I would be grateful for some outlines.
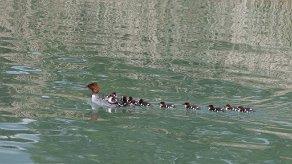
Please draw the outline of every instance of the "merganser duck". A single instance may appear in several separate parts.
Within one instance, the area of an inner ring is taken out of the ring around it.
[[[98,93],[99,93],[101,89],[97,83],[95,82],[89,84],[81,87],[84,88],[89,88],[91,90],[92,94],[92,103],[96,104],[97,105],[101,104],[100,101],[100,97],[99,99]]]
[[[111,104],[118,104],[117,97],[117,96],[116,92],[112,92],[110,95],[106,96],[106,100]]]
[[[190,109],[195,110],[199,110],[199,107],[195,105],[192,105],[188,102],[183,103],[185,104],[181,104],[184,105],[185,109],[190,110]]]
[[[129,105],[134,105],[138,103],[132,98],[134,97],[129,96],[127,100],[127,101]]]
[[[105,107],[113,107],[117,105],[111,103],[107,100],[100,98],[98,93],[99,93],[101,89],[97,83],[95,82],[94,82],[87,85],[81,87],[84,88],[89,88],[91,90],[92,94],[91,101],[92,101],[92,105],[102,106]]]
[[[226,111],[232,111],[233,109],[233,108],[230,104],[226,104],[224,107]]]
[[[173,104],[167,104],[164,102],[160,102],[160,108],[174,108],[177,107]]]
[[[209,111],[220,112],[224,112],[224,109],[223,109],[219,107],[215,107],[212,105],[207,106],[209,107]]]
[[[136,105],[141,106],[150,106],[151,104],[147,102],[142,99],[140,99],[136,104]]]
[[[245,108],[242,106],[238,106],[237,108],[239,109],[236,111],[241,112],[245,112],[250,113],[248,112],[253,112],[255,111],[251,108]]]
[[[230,104],[226,104],[224,107],[226,111],[237,111],[239,109],[236,107],[232,107]]]
[[[127,98],[126,96],[122,96],[119,102],[118,103],[119,108],[120,107],[124,107],[128,105]]]

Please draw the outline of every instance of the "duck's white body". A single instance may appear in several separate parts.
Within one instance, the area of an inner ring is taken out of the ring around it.
[[[114,104],[112,104],[108,102],[108,100],[100,98],[98,94],[92,94],[91,100],[92,104],[91,107],[92,105],[92,109],[97,109],[101,107],[105,109],[107,113],[108,112],[111,113],[114,111],[111,109],[116,107],[116,105]]]
[[[92,94],[91,100],[93,104],[97,105],[98,106],[116,106],[116,104],[111,102],[114,101],[110,99],[112,98],[106,99],[102,98],[97,94]]]
[[[85,86],[82,87],[85,88],[89,88],[92,92],[91,103],[92,109],[97,109],[101,107],[105,108],[107,112],[112,112],[111,107],[113,107],[117,105],[110,104],[110,102],[106,99],[102,99],[99,95],[98,93],[100,92],[100,88],[96,82],[94,82]]]
[[[99,94],[92,94],[92,96],[91,100],[93,104],[100,106],[102,106],[102,103],[98,95]]]

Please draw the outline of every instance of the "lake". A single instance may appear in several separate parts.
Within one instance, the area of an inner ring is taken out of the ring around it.
[[[233,0],[181,0],[173,1],[111,0],[107,1],[101,0],[20,1],[2,0],[0,4],[0,80],[0,158],[3,163],[145,163],[218,163],[226,164],[239,163],[291,163],[292,139],[292,20],[292,2],[288,0]],[[101,94],[105,95],[114,91],[121,95],[132,96],[136,99],[142,98],[153,105],[149,107],[134,108],[130,107],[119,108],[110,114],[105,108],[91,109],[91,91],[80,87],[95,81],[101,86]],[[229,112],[212,112],[207,110],[209,103],[219,107],[229,104],[254,108],[255,112],[251,113]],[[183,105],[186,101],[198,105],[202,110],[186,111]],[[176,109],[160,109],[158,104],[162,101],[175,104]]]

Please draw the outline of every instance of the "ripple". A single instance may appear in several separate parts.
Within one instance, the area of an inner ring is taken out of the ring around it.
[[[15,74],[13,75],[22,74],[30,74],[30,72],[39,72],[42,70],[28,66],[12,66],[11,68],[15,70],[11,71],[6,71],[7,74]]]
[[[15,137],[16,138],[25,140],[29,141],[33,141],[31,142],[35,143],[39,141],[39,137],[35,134],[18,134],[14,135]]]
[[[21,74],[30,74],[30,73],[23,71],[6,71],[7,74],[14,74],[12,75]]]
[[[12,123],[0,123],[0,130],[5,130],[20,131],[25,131],[30,129],[24,125],[26,125],[32,122],[36,121],[36,120],[25,118],[20,121],[22,122]]]
[[[24,119],[19,120],[16,122],[1,122],[0,125],[0,137],[0,152],[1,162],[6,163],[31,163],[29,159],[29,156],[26,151],[35,143],[39,142],[40,138],[39,139],[39,134],[35,134],[27,125],[37,120],[35,120],[27,118],[22,118]]]
[[[7,139],[9,137],[1,135],[0,134],[0,139]]]
[[[279,97],[279,99],[286,100],[289,98],[287,97]]]
[[[256,149],[266,149],[272,147],[270,146],[258,144],[251,144],[243,143],[245,144],[239,143],[223,142],[215,142],[217,143],[213,143],[213,145],[220,146],[233,147],[237,148],[241,148]]]
[[[264,142],[260,144],[262,144],[269,145],[270,143],[268,139],[264,138],[253,138],[256,140],[262,141]]]
[[[1,148],[9,149],[22,150],[20,151],[27,150],[23,148],[18,146],[10,145],[0,145]]]
[[[99,74],[96,76],[104,78],[108,78],[109,76],[103,74]]]
[[[42,98],[46,99],[50,99],[52,97],[44,95],[40,97],[42,97]]]
[[[0,123],[0,130],[10,130],[21,131],[25,131],[30,129],[26,127],[27,126],[16,124],[18,123]]]
[[[250,138],[247,142],[246,140],[242,140],[240,141],[248,144],[259,144],[266,145],[270,145],[270,143],[268,139],[264,138],[261,138],[257,137],[255,138]]]
[[[38,72],[42,70],[28,66],[13,66],[10,68],[23,71],[32,72]]]
[[[13,52],[13,50],[9,48],[4,47],[0,47],[0,53],[9,53]]]
[[[34,55],[38,56],[39,55],[43,55],[43,53],[41,52],[36,51],[32,51],[31,54]]]
[[[263,130],[257,129],[248,128],[246,129],[252,131],[257,132],[271,134],[275,135],[281,138],[290,139],[292,139],[292,134],[283,132],[279,132],[267,130]]]
[[[54,84],[56,84],[52,87],[55,89],[60,89],[69,88],[67,87],[74,88],[71,86],[76,86],[74,87],[79,89],[81,87],[78,85],[74,85],[74,83],[70,81],[64,80],[60,80],[62,81],[55,81]]]
[[[86,62],[84,60],[77,58],[59,58],[57,59],[64,62],[73,63],[79,63]]]
[[[32,122],[33,122],[37,121],[32,119],[26,118],[22,119],[22,122],[19,123],[22,124],[28,124]]]

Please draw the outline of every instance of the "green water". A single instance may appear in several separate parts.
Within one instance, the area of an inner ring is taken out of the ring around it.
[[[98,1],[24,1],[0,0],[0,80],[0,163],[162,163],[291,163],[292,139],[291,122],[292,94],[292,45],[291,12],[292,4],[289,0],[275,1],[265,0],[257,1],[253,0],[217,1],[212,0],[166,1],[127,1]],[[89,90],[79,87],[97,80],[104,94],[115,91],[119,94],[142,98],[152,103],[152,107],[135,109],[129,108],[112,113],[108,113],[101,109],[91,110]],[[251,113],[240,113],[234,112],[216,113],[206,110],[209,104],[223,107],[226,103],[251,107],[257,112]],[[181,104],[187,101],[198,105],[203,109],[195,112],[186,112]],[[161,101],[177,104],[177,108],[172,110],[161,110],[157,104]]]

